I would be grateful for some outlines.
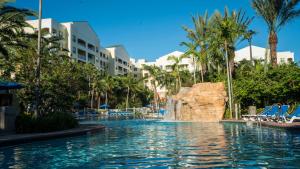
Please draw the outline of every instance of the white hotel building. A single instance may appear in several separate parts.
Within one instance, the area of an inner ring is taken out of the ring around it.
[[[96,33],[88,23],[84,21],[59,23],[53,19],[49,18],[42,20],[42,29],[47,30],[51,36],[58,35],[62,37],[61,43],[61,47],[68,50],[68,55],[74,60],[80,62],[93,64],[98,70],[102,71],[106,71],[112,75],[125,75],[137,69],[131,63],[130,58],[124,46],[120,45],[113,46],[106,48],[100,46],[100,40]],[[26,28],[25,31],[32,33],[37,30],[38,24],[38,20],[30,20],[26,21],[35,29],[30,28]],[[134,73],[137,74],[136,70]]]

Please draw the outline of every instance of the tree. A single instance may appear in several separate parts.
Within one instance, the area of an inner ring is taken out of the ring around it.
[[[183,68],[183,64],[182,66],[181,63],[182,59],[186,57],[185,55],[182,55],[178,57],[176,56],[170,56],[167,58],[168,60],[173,62],[173,65],[171,66],[172,70],[172,73],[171,74],[176,78],[175,87],[176,92],[178,92],[180,89],[182,85],[182,81],[181,79],[180,72]]]
[[[195,43],[191,42],[183,42],[180,44],[187,47],[187,51],[183,54],[187,57],[192,57],[193,64],[194,68],[193,73],[193,83],[195,84],[197,83],[196,76],[197,66],[197,62],[196,64],[197,60],[196,59],[198,54],[197,51],[197,45]],[[202,83],[203,81],[203,73],[202,73],[201,73]],[[201,72],[203,71],[201,69]]]
[[[247,28],[251,22],[252,20],[251,18],[245,17],[245,12],[241,11],[243,10],[229,12],[228,8],[225,8],[224,14],[223,15],[219,12],[218,11],[214,14],[212,23],[213,25],[212,30],[210,36],[214,37],[213,39],[214,41],[218,41],[218,47],[224,50],[227,68],[227,75],[229,102],[229,108],[231,113],[230,117],[232,117],[233,94],[232,79],[232,72],[234,65],[235,49],[235,45],[238,40],[240,40],[247,30]]]
[[[253,59],[252,48],[252,40],[253,36],[257,33],[256,32],[252,30],[248,30],[244,35],[244,39],[246,39],[248,41],[250,53],[250,58],[251,64],[253,64],[254,66],[255,63]]]
[[[26,47],[27,45],[22,39],[28,35],[24,32],[24,27],[31,27],[26,22],[26,17],[29,16],[33,16],[36,14],[35,13],[29,10],[16,8],[8,5],[6,3],[10,1],[6,0],[0,3],[0,58],[3,57],[6,59],[9,59],[10,51],[14,51],[16,48],[21,47]]]
[[[198,47],[201,50],[197,52],[193,52],[193,56],[195,57],[196,61],[198,64],[200,71],[201,78],[201,82],[204,82],[204,67],[203,65],[208,62],[207,61],[208,54],[207,53],[208,43],[209,33],[208,35],[209,27],[209,21],[208,14],[209,13],[205,12],[204,16],[198,16],[192,17],[193,25],[194,23],[194,28],[195,30],[190,29],[186,27],[183,27],[184,30],[188,33],[187,36],[190,39],[192,43],[190,44],[184,44],[193,50],[197,50]],[[195,46],[192,45],[197,45]]]
[[[272,65],[275,66],[277,65],[277,51],[278,37],[277,35],[278,31],[288,23],[300,15],[300,9],[296,7],[299,5],[300,0],[253,0],[252,3],[252,7],[254,8],[258,15],[260,15],[265,21],[267,25],[269,34],[269,38],[268,41],[269,41],[271,61]]]
[[[154,97],[155,109],[158,110],[159,100],[159,96],[157,91],[157,87],[162,87],[163,76],[161,68],[158,67],[154,65],[148,66],[150,65],[143,65],[143,69],[149,72],[149,76],[144,78],[148,79],[146,80],[150,80],[152,87],[153,92],[154,90]]]

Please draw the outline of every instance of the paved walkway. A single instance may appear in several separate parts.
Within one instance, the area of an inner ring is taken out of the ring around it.
[[[60,138],[74,136],[96,133],[102,131],[105,127],[101,125],[81,125],[77,128],[66,130],[53,132],[43,133],[22,134],[8,133],[4,133],[0,135],[0,147],[15,145],[19,144],[32,142],[37,141],[47,140],[56,138]]]

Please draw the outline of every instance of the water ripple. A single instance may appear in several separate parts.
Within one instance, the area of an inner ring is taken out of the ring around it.
[[[300,154],[300,136],[299,132],[290,132],[282,130],[237,124],[201,123],[180,123],[145,121],[116,121],[112,122],[101,122],[108,126],[105,132],[93,135],[39,142],[0,149],[0,168],[299,168]]]

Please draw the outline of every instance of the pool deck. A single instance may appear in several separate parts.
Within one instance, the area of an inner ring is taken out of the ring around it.
[[[236,120],[223,120],[219,122],[224,123],[251,123],[263,126],[270,127],[280,128],[287,129],[293,129],[300,130],[300,122],[286,123],[282,123],[267,121],[258,122],[256,121],[252,121]]]
[[[53,139],[57,138],[61,138],[75,136],[90,134],[92,134],[100,132],[105,128],[103,125],[81,125],[77,128],[67,130],[51,132],[43,133],[38,133],[22,134],[10,133],[6,133],[0,134],[0,147],[17,145],[19,144],[28,143],[36,141],[41,141]]]

